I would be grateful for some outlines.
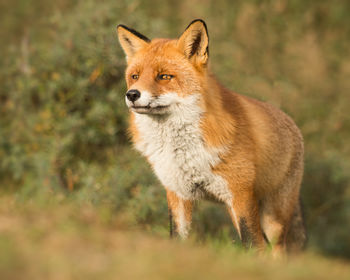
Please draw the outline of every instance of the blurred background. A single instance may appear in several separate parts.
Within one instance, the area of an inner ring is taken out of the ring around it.
[[[35,221],[38,214],[48,212],[54,218],[62,205],[79,205],[71,211],[79,212],[87,207],[108,225],[118,217],[118,226],[150,232],[154,235],[166,237],[168,225],[165,192],[144,159],[133,150],[126,132],[128,115],[124,100],[126,88],[124,80],[125,59],[116,37],[116,25],[122,23],[150,37],[178,37],[194,18],[204,18],[209,28],[211,69],[225,86],[238,92],[273,104],[288,113],[301,129],[305,140],[305,172],[302,189],[302,197],[309,236],[309,249],[328,256],[350,258],[350,41],[350,2],[346,0],[323,1],[301,0],[249,1],[199,0],[171,0],[167,1],[111,0],[98,1],[86,0],[23,0],[9,1],[1,0],[0,5],[0,136],[0,185],[2,216],[6,213],[32,213],[31,220]],[[200,243],[210,240],[226,242],[236,236],[225,209],[219,205],[201,201],[195,208],[193,226],[193,236]]]

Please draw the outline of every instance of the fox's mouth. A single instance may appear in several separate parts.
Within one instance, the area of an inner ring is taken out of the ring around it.
[[[134,105],[130,107],[132,110],[138,113],[161,113],[161,112],[169,107],[169,105],[161,105],[153,107],[149,106],[151,105],[143,106],[138,106]]]

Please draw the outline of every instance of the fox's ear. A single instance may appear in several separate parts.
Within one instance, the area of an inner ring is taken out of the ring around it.
[[[193,60],[197,63],[202,64],[206,64],[208,60],[209,54],[209,38],[207,29],[206,25],[204,21],[200,19],[195,19],[197,20],[192,21],[178,40],[177,45],[179,49],[183,52],[188,59]]]
[[[136,31],[123,25],[118,25],[117,28],[118,35],[120,43],[127,57],[127,59],[131,57],[139,50],[143,47],[147,45],[150,41],[148,38]]]

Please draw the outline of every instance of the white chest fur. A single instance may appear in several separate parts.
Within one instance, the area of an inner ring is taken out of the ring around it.
[[[181,98],[177,104],[172,106],[172,110],[170,114],[166,116],[156,115],[135,114],[135,123],[139,131],[141,140],[135,144],[136,148],[152,163],[156,174],[165,187],[185,199],[197,199],[207,193],[222,201],[230,201],[231,195],[227,187],[227,182],[221,177],[212,172],[212,167],[220,162],[219,153],[221,149],[214,149],[206,147],[201,134],[200,125],[201,110],[198,104],[198,96],[192,95],[185,98]]]

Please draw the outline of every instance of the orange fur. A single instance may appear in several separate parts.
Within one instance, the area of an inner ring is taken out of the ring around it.
[[[294,217],[300,218],[299,193],[303,170],[303,140],[300,132],[290,117],[268,104],[235,93],[223,87],[208,70],[208,38],[205,24],[201,21],[194,21],[178,40],[157,39],[144,43],[128,29],[122,27],[118,28],[119,38],[128,57],[128,66],[126,72],[126,78],[128,89],[151,92],[155,98],[173,91],[181,97],[189,96],[194,93],[199,93],[201,97],[199,105],[202,111],[200,122],[201,137],[207,149],[225,149],[219,153],[220,162],[211,167],[212,172],[224,179],[232,196],[232,200],[225,202],[234,224],[242,239],[247,245],[252,244],[259,248],[264,248],[266,243],[263,234],[267,236],[268,241],[276,245],[276,251],[282,251],[291,244],[287,244],[288,236],[298,231],[305,237],[304,230],[300,222],[297,228],[290,229]],[[179,228],[179,204],[183,205],[182,209],[186,222],[191,223],[192,202],[182,198],[173,191],[167,190],[167,197],[169,206]],[[135,113],[131,113],[130,130],[134,144],[139,143],[143,137],[135,124]],[[161,72],[175,77],[168,80],[158,80]],[[302,237],[297,246],[301,247],[305,241]],[[131,78],[136,74],[138,79]]]

